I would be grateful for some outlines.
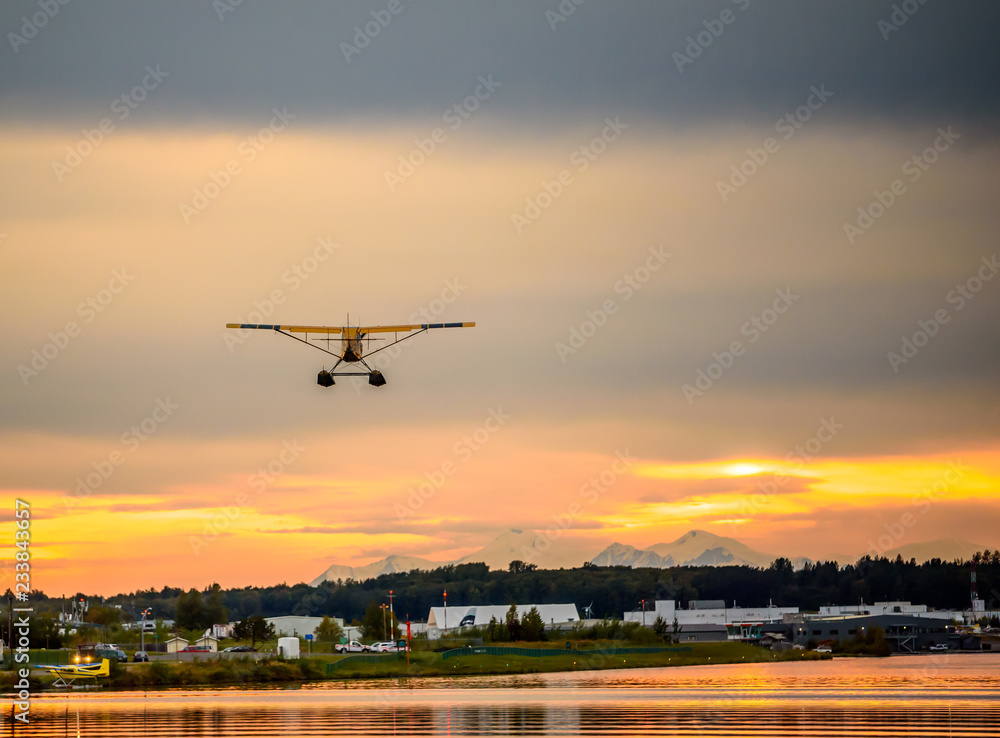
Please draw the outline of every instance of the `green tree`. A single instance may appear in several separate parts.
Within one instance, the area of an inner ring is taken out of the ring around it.
[[[324,615],[322,621],[317,627],[314,634],[319,641],[330,642],[334,643],[339,642],[344,632],[340,625],[334,619]]]
[[[202,621],[206,628],[216,624],[224,624],[228,622],[228,616],[227,609],[224,604],[220,585],[216,582],[212,586]]]
[[[186,593],[180,595],[177,602],[175,619],[178,629],[185,630],[203,629],[205,613],[200,593],[197,589],[193,588]]]
[[[537,565],[518,560],[514,560],[509,563],[508,572],[517,574],[529,572],[537,570]]]
[[[33,617],[29,619],[29,648],[48,648],[57,649],[63,647],[63,641],[58,632],[58,625],[51,617]]]
[[[387,605],[383,613],[382,604],[372,599],[366,608],[364,617],[361,623],[362,636],[367,640],[375,641],[390,640],[400,640],[398,619],[394,615],[390,618]]]
[[[364,616],[361,622],[361,631],[364,638],[370,641],[379,641],[383,639],[382,635],[384,630],[382,610],[377,601],[371,600],[366,608]]]
[[[239,622],[234,626],[233,633],[233,639],[242,641],[251,640],[251,647],[255,647],[258,642],[265,642],[275,638],[275,632],[273,624],[266,621],[262,616],[256,615],[252,615]]]
[[[527,641],[539,641],[544,640],[545,636],[544,631],[544,623],[536,607],[533,606],[523,617],[520,624],[521,628],[521,639]]]
[[[666,620],[661,615],[657,615],[652,627],[654,633],[662,639],[667,640],[669,626]]]
[[[503,642],[508,640],[505,624],[498,622],[495,616],[492,616],[487,628],[487,637],[490,642]]]
[[[121,618],[121,610],[111,606],[97,606],[89,608],[85,617],[85,621],[106,627],[120,622]]]
[[[521,625],[518,616],[516,603],[511,603],[510,607],[506,615],[505,622],[509,640],[514,641],[521,640]]]

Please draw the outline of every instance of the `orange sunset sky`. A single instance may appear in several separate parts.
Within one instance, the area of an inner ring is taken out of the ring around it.
[[[32,587],[52,594],[128,592],[139,588],[266,585],[310,581],[333,563],[362,565],[395,553],[449,562],[484,546],[507,528],[559,530],[540,567],[578,566],[615,541],[643,548],[700,528],[778,555],[851,559],[892,531],[892,547],[947,538],[1000,547],[1000,436],[998,432],[998,101],[986,4],[929,4],[888,38],[878,24],[890,4],[841,3],[828,7],[759,7],[743,3],[588,3],[560,22],[545,14],[559,3],[405,5],[356,56],[344,48],[384,4],[245,4],[220,17],[210,4],[67,5],[29,40],[0,48],[0,285],[6,310],[0,354],[0,589],[13,586],[14,500],[31,504]],[[346,378],[323,390],[314,379],[329,357],[273,333],[236,334],[226,322],[340,325],[476,320],[476,328],[418,335],[378,364],[389,383],[379,390]],[[735,20],[688,65],[674,56],[727,8]],[[0,10],[0,30],[18,35],[32,3],[10,3]]]

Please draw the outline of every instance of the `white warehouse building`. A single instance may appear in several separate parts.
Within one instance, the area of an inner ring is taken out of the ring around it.
[[[624,613],[624,621],[643,623],[648,626],[652,626],[658,616],[663,618],[671,627],[676,617],[679,626],[721,625],[729,627],[732,634],[738,626],[782,622],[785,615],[799,614],[799,607],[778,607],[770,604],[765,607],[727,607],[723,600],[714,600],[692,601],[687,609],[678,609],[674,600],[657,600],[644,612],[640,610]]]
[[[443,631],[453,631],[463,627],[485,627],[494,618],[499,622],[504,622],[510,605],[489,605],[485,606],[467,606],[431,607],[427,622],[428,639],[436,639]],[[580,619],[575,604],[517,605],[518,619],[523,618],[532,608],[536,608],[545,626],[549,628],[572,623],[578,623]]]
[[[889,602],[876,602],[872,604],[820,606],[819,615],[825,617],[856,615],[876,615],[897,614],[914,615],[945,620],[962,619],[961,611],[945,610],[929,610],[926,605],[917,605],[902,601],[893,601]]]

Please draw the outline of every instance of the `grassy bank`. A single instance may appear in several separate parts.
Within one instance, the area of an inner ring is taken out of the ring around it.
[[[440,654],[428,652],[412,653],[409,668],[405,660],[370,663],[346,663],[334,672],[334,678],[372,678],[389,677],[543,673],[547,672],[659,667],[735,663],[757,663],[786,661],[819,660],[831,656],[802,651],[771,652],[758,647],[740,643],[709,643],[692,645],[688,651],[651,654],[590,654],[587,649],[575,650],[551,649],[552,656],[530,657],[514,655],[495,655],[470,653],[443,660]]]
[[[822,659],[830,656],[797,650],[777,653],[741,643],[692,644],[688,650],[648,654],[610,654],[592,653],[591,649],[569,650],[554,648],[549,644],[516,644],[543,648],[552,653],[539,656],[477,654],[472,652],[452,654],[446,660],[439,652],[419,651],[411,652],[409,666],[405,656],[386,655],[370,661],[351,657],[316,657],[290,660],[208,659],[186,662],[156,661],[141,664],[115,665],[110,681],[111,687],[127,689],[179,686],[254,685],[325,680],[347,680],[359,678],[395,678],[462,675],[514,674],[734,663],[763,663]],[[36,672],[31,679],[33,691],[50,687],[54,679]],[[0,687],[9,690],[13,685],[12,673],[5,673],[0,676]]]

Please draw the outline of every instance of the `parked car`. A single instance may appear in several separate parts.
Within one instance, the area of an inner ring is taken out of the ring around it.
[[[230,652],[234,653],[245,652],[256,652],[257,650],[255,647],[245,646],[231,646],[224,649],[223,648],[223,652]]]
[[[820,653],[832,653],[832,648],[828,646],[820,646],[813,650],[815,650],[815,652]]]
[[[97,649],[95,661],[104,658],[114,658],[123,663],[128,662],[128,655],[121,649],[114,646],[107,646],[109,647]]]
[[[194,646],[190,645],[180,649],[179,653],[206,653],[211,652],[210,646]]]
[[[144,651],[136,651],[133,656],[132,662],[148,662],[149,660],[147,653]]]
[[[370,649],[373,652],[392,652],[396,651],[396,643],[387,641],[385,642],[378,642],[371,644]]]
[[[343,644],[336,644],[335,647],[336,652],[341,654],[348,653],[354,653],[369,652],[371,651],[371,647],[356,641],[350,641],[349,643]]]
[[[930,651],[940,652],[941,651],[948,651],[948,646],[945,644],[932,644],[929,648]]]

